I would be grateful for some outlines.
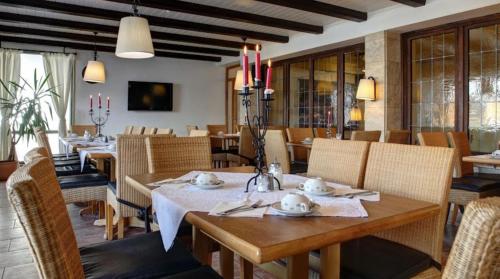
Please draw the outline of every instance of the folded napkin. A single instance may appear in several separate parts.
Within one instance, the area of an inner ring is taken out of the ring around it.
[[[355,198],[351,199],[347,198],[339,198],[337,199],[333,199],[326,201],[322,201],[319,209],[312,214],[312,216],[320,216],[343,217],[369,217],[367,212],[361,203],[359,199]]]
[[[242,200],[238,201],[225,202],[227,201],[220,202],[213,208],[209,211],[209,215],[214,216],[221,216],[217,214],[229,210],[251,205],[254,202],[247,200]],[[266,212],[268,207],[263,207],[257,208],[251,210],[247,210],[224,215],[224,217],[245,217],[262,218]]]

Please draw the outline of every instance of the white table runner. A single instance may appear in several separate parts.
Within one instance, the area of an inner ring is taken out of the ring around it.
[[[108,153],[114,155],[112,156],[116,156],[116,151],[115,149],[111,150],[106,147],[93,147],[91,148],[82,149],[79,151],[79,155],[81,166],[81,172],[83,172],[83,169],[85,164],[86,158],[89,153],[97,153],[106,154]]]
[[[204,190],[192,185],[179,186],[178,184],[170,184],[164,185],[152,191],[152,205],[157,217],[164,245],[166,250],[170,248],[172,244],[182,220],[187,212],[192,211],[208,212],[221,202],[234,201],[242,200],[248,198],[254,201],[262,199],[264,204],[273,203],[281,200],[287,193],[297,191],[296,187],[301,183],[308,179],[307,178],[295,175],[284,175],[284,180],[283,191],[276,191],[264,193],[260,193],[252,190],[248,193],[244,193],[246,182],[255,174],[231,173],[216,172],[217,177],[225,182],[223,188],[211,190]],[[351,199],[343,198],[321,197],[311,197],[314,201],[320,205],[320,210],[314,215],[322,216],[363,217],[368,217],[367,213],[358,198]],[[348,186],[332,183],[326,183],[330,186],[343,191],[347,191],[352,188]],[[191,172],[178,179],[189,179],[201,172]],[[269,208],[265,214],[280,214]]]

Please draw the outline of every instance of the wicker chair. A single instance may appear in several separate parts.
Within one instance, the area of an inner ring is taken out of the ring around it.
[[[370,143],[362,141],[345,141],[329,139],[324,139],[316,138],[314,140],[308,166],[307,177],[321,177],[327,180],[342,184],[349,185],[355,188],[362,188],[365,168]]]
[[[407,130],[389,130],[388,132],[387,130],[386,141],[384,142],[390,143],[407,144],[411,143],[410,142],[411,131]]]
[[[139,215],[138,211],[143,211],[151,205],[151,200],[147,197],[132,188],[125,180],[126,176],[130,175],[143,174],[148,172],[148,165],[145,139],[149,137],[173,137],[173,135],[118,135],[117,140],[116,178],[116,183],[110,183],[107,191],[106,224],[113,223],[113,217],[112,212],[115,211],[115,217],[118,221],[117,226],[117,235],[118,239],[124,238],[124,226],[125,220]],[[112,226],[106,225],[106,232],[108,239],[113,239],[114,235]]]
[[[238,154],[230,154],[232,153],[227,154],[227,160],[230,164],[234,162],[237,166],[253,164],[256,156],[256,152],[253,144],[253,140],[250,128],[246,126],[242,126],[240,132],[239,144],[238,149]]]
[[[217,135],[221,132],[225,134],[226,134],[228,130],[226,125],[207,125],[207,129],[209,133],[209,135]],[[223,143],[224,145],[224,139],[212,138],[210,139],[211,143],[212,151],[214,153],[222,151]]]
[[[275,160],[280,163],[284,174],[289,174],[291,170],[290,169],[290,159],[285,140],[285,136],[281,130],[267,130],[265,137],[265,151],[267,164],[268,166]]]
[[[150,173],[165,172],[186,172],[196,170],[209,170],[212,166],[212,161],[210,149],[210,140],[206,137],[151,137],[146,139],[146,149],[148,161],[148,169]]]
[[[173,129],[169,128],[158,128],[156,132],[156,134],[161,135],[167,134],[171,134],[173,133]]]
[[[288,142],[300,142],[304,140],[306,138],[314,138],[313,128],[287,128],[286,130]],[[292,161],[296,161],[307,162],[308,158],[307,157],[307,149],[303,147],[299,147],[296,146],[292,147],[293,156],[292,157]]]
[[[461,162],[460,157],[470,155],[470,148],[465,133],[450,133],[449,138],[456,153],[455,164],[456,170],[449,196],[449,202],[454,205],[452,214],[451,223],[455,224],[459,206],[466,206],[470,201],[489,196],[500,195],[500,190],[499,183],[491,178],[495,176],[491,174],[474,174],[472,164]],[[417,135],[419,143],[426,146],[433,146],[448,147],[448,138],[444,132],[422,132]]]
[[[130,134],[135,135],[142,135],[144,132],[145,127],[143,126],[133,126],[131,130]]]
[[[145,127],[142,134],[147,135],[153,135],[157,133],[157,128],[149,127]]]
[[[191,132],[191,130],[198,130],[198,126],[196,125],[186,125],[187,134],[189,135]]]
[[[141,278],[163,278],[170,275],[178,274],[176,278],[221,278],[212,272],[207,273],[207,267],[202,267],[183,246],[177,240],[167,253],[164,248],[159,233],[138,236],[121,241],[111,242],[78,248],[76,239],[68,213],[51,164],[49,158],[36,158],[12,174],[7,183],[7,190],[9,201],[14,209],[27,238],[40,279],[89,278],[134,278],[140,274]]]
[[[201,130],[195,129],[197,130],[191,130],[189,136],[190,137],[208,137],[209,135],[209,131],[207,130]]]
[[[74,153],[68,154],[68,156],[65,154],[53,154],[48,137],[44,130],[36,127],[35,132],[35,139],[39,147],[44,147],[48,150],[49,154],[49,155],[54,161],[58,161],[79,160],[79,158],[78,153]]]
[[[97,134],[97,130],[95,125],[72,125],[71,130],[71,132],[76,134],[80,136],[83,136],[85,131],[87,131],[93,135],[95,135]]]
[[[344,278],[352,278],[357,276],[375,278],[388,278],[380,274],[392,274],[392,278],[400,277],[409,278],[431,267],[432,260],[437,263],[441,264],[442,254],[443,234],[454,159],[454,150],[447,148],[414,146],[408,145],[381,143],[371,143],[366,170],[364,184],[365,189],[428,202],[439,205],[441,209],[438,215],[382,232],[378,234],[347,242],[342,244],[341,249],[342,258],[341,265],[341,272]],[[399,264],[386,264],[390,262]]]
[[[126,135],[132,134],[132,132],[133,126],[126,126],[126,127],[123,134]]]
[[[315,128],[314,130],[314,134],[316,138],[327,138],[327,128]],[[336,137],[337,129],[334,127],[331,128],[332,137],[334,138]]]
[[[66,204],[78,202],[100,201],[105,202],[106,200],[108,180],[106,176],[96,173],[84,174],[73,176],[63,176],[57,178],[60,187]],[[25,163],[29,163],[38,158],[49,158],[48,150],[44,147],[37,147],[27,152],[24,158]],[[54,166],[51,172],[55,172]]]
[[[381,131],[377,130],[373,131],[353,131],[351,135],[351,140],[358,141],[378,142],[379,142],[381,134]]]

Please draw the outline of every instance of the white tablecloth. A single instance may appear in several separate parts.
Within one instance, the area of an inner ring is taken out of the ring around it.
[[[82,149],[79,151],[79,155],[81,166],[81,171],[83,171],[83,170],[87,155],[90,153],[109,153],[116,157],[116,150],[114,149],[109,149],[106,147],[96,147],[92,148]]]
[[[225,182],[223,188],[208,190],[199,189],[195,186],[187,184],[180,188],[178,184],[170,184],[164,185],[152,191],[152,205],[156,213],[165,249],[168,250],[172,244],[181,222],[187,212],[192,211],[208,212],[221,202],[236,201],[248,198],[253,201],[262,199],[264,204],[273,203],[281,200],[287,193],[296,191],[298,184],[303,183],[307,178],[295,175],[284,175],[284,190],[261,193],[254,191],[250,191],[250,193],[244,193],[246,182],[255,174],[231,173],[222,173],[216,172],[217,177]],[[358,198],[351,199],[343,198],[321,197],[311,197],[315,203],[320,204],[320,210],[314,215],[319,216],[368,217],[367,213]],[[349,191],[351,187],[332,183],[326,183],[330,186],[344,192]],[[200,172],[192,172],[179,179],[190,179]],[[271,209],[268,209],[266,214],[280,214]]]

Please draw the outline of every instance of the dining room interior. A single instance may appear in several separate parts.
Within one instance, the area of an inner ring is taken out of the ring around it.
[[[500,278],[500,0],[491,0],[123,0],[0,0],[0,279],[132,278],[211,279],[279,279]]]

